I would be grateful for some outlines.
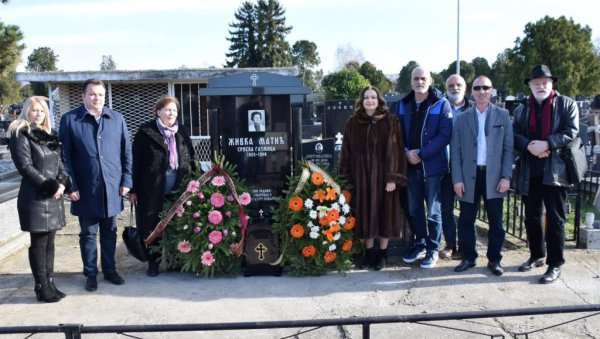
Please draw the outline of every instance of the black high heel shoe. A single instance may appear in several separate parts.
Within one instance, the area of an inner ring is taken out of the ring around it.
[[[48,284],[36,284],[34,290],[38,301],[43,301],[48,303],[53,302],[58,302],[61,298],[55,293],[51,290]]]

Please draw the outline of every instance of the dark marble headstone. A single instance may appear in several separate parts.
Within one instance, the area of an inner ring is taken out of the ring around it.
[[[335,171],[337,169],[338,157],[338,152],[335,151],[335,138],[330,138],[319,140],[306,142],[302,143],[302,156],[304,160],[309,160],[320,167],[331,172]]]
[[[323,134],[323,138],[328,138],[335,137],[339,133],[343,134],[347,120],[354,111],[354,101],[350,100],[329,100],[325,102],[325,106],[324,115],[322,119]]]
[[[270,207],[275,205],[274,198],[280,195],[286,182],[286,176],[290,174],[292,161],[291,148],[290,100],[289,96],[281,95],[271,96],[237,96],[225,97],[221,99],[223,109],[220,115],[221,145],[222,152],[228,161],[236,165],[239,176],[244,178],[252,196],[252,202],[249,213],[251,217],[261,217],[269,218]]]

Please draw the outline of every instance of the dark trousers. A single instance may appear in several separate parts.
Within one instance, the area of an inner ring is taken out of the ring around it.
[[[543,185],[542,177],[530,178],[528,195],[522,197],[525,204],[525,223],[530,251],[532,258],[541,258],[545,257],[547,251],[546,265],[558,267],[565,263],[563,254],[564,250],[565,231],[564,227],[566,218],[565,202],[567,196],[566,189],[562,187]],[[542,223],[543,205],[546,209],[546,231],[545,238]]]
[[[480,204],[480,199],[483,198],[489,224],[487,257],[490,262],[498,263],[502,260],[501,250],[505,236],[502,213],[503,207],[503,198],[486,199],[485,195],[486,189],[486,174],[485,170],[477,170],[474,198],[474,203],[460,201],[460,213],[458,221],[458,230],[459,244],[465,260],[474,261],[478,256],[476,246],[476,232],[475,223]]]
[[[97,247],[96,243],[98,230],[100,233],[101,261],[102,273],[111,273],[116,271],[115,261],[116,241],[117,238],[116,233],[117,228],[116,221],[116,216],[103,218],[91,218],[79,217],[80,228],[80,248],[84,268],[82,273],[86,276],[96,276],[98,272],[97,263]]]
[[[441,208],[442,228],[445,241],[447,246],[454,248],[456,248],[457,240],[457,226],[454,214],[455,194],[452,181],[451,173],[448,173],[442,177],[441,184]]]

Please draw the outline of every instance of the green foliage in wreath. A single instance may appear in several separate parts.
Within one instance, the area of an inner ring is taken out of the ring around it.
[[[306,161],[298,167],[303,169],[298,175],[288,178],[288,189],[285,198],[278,199],[279,209],[276,214],[273,229],[283,239],[282,256],[282,264],[290,267],[290,274],[299,276],[308,275],[320,275],[332,270],[344,273],[352,266],[352,257],[361,247],[354,235],[355,219],[351,214],[350,205],[351,193],[346,190],[341,190],[339,184],[340,180],[311,163]]]

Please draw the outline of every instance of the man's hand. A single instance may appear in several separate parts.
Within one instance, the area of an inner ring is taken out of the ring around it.
[[[454,191],[456,195],[458,198],[462,198],[463,195],[465,191],[464,187],[464,183],[463,182],[459,182],[454,184]]]
[[[422,161],[418,154],[416,149],[412,150],[410,150],[406,152],[406,156],[409,163],[413,165],[417,165],[418,164]]]
[[[120,188],[120,194],[121,196],[125,196],[130,190],[130,188],[122,186]]]
[[[533,140],[527,145],[527,150],[533,155],[540,158],[544,158],[546,157],[550,154],[549,145],[547,141],[537,140]]]
[[[501,193],[505,193],[510,187],[510,180],[504,178],[500,180],[497,187],[497,191]]]
[[[80,196],[79,191],[76,191],[69,194],[69,196],[71,201],[76,201],[80,200]]]

